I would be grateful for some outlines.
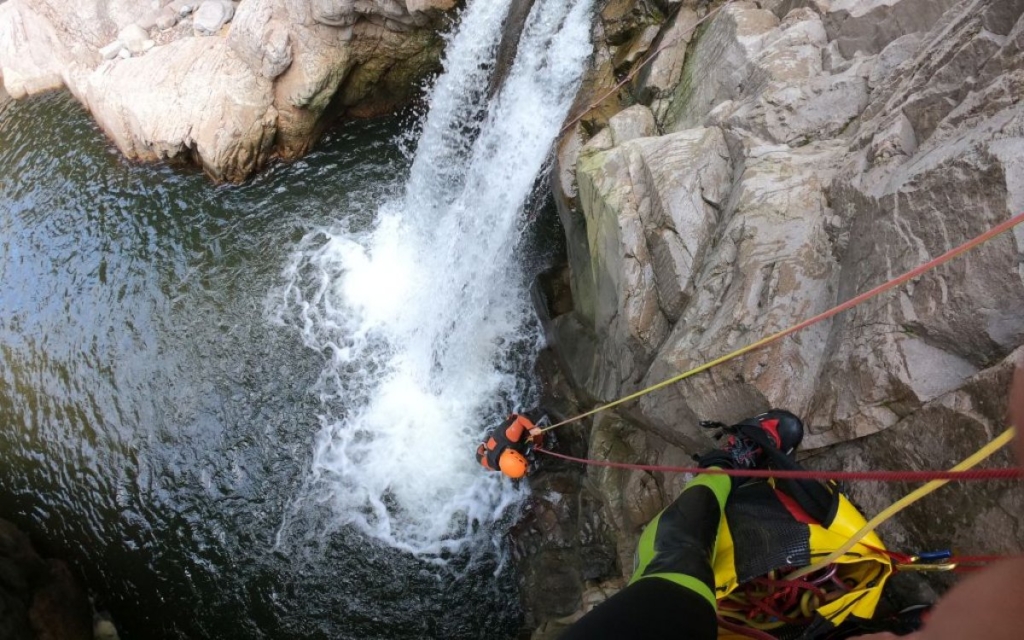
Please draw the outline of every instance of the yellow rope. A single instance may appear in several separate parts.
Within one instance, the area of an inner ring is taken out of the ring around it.
[[[792,332],[791,330],[785,330],[769,336],[721,357],[692,369],[609,403],[597,407],[574,417],[541,429],[542,433],[564,425],[584,418],[641,397],[647,394],[683,380],[755,350]]]
[[[933,480],[920,487],[896,502],[873,518],[843,545],[828,556],[814,563],[787,576],[788,579],[798,579],[825,567],[835,561],[846,553],[872,531],[904,509],[946,484],[949,480]],[[1011,427],[966,459],[951,469],[955,471],[964,471],[972,468],[989,457],[1011,441],[1014,437],[1014,429]]]

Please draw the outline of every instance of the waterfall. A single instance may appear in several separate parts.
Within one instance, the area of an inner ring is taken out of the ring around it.
[[[408,178],[396,194],[373,203],[376,213],[371,227],[361,231],[341,220],[335,228],[313,230],[301,241],[284,273],[285,284],[271,298],[274,319],[301,330],[306,345],[329,356],[319,387],[324,407],[304,497],[330,506],[335,519],[393,547],[434,558],[490,537],[490,523],[522,498],[523,490],[477,466],[473,453],[485,430],[510,410],[536,400],[527,374],[542,340],[528,298],[521,259],[526,203],[577,91],[592,48],[590,41],[591,0],[536,0],[522,33],[515,61],[501,89],[491,98],[486,93],[511,0],[470,0],[447,44],[443,71],[434,84]]]

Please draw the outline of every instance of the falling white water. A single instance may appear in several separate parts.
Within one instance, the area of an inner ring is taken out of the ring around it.
[[[507,481],[481,470],[473,455],[483,431],[504,413],[532,400],[523,374],[540,341],[517,255],[525,225],[524,206],[572,102],[590,52],[590,0],[535,0],[509,74],[499,92],[488,100],[487,89],[510,0],[471,0],[448,44],[444,71],[435,84],[408,180],[400,197],[378,203],[374,228],[363,235],[338,229],[316,231],[304,239],[285,273],[287,284],[274,296],[275,317],[300,328],[307,345],[331,356],[320,383],[325,409],[307,484],[309,498],[330,504],[338,519],[394,547],[430,556],[458,549],[487,534],[488,525],[520,496]]]

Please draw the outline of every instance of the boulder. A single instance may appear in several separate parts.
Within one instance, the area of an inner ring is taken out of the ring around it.
[[[115,40],[115,41],[99,49],[99,53],[104,60],[111,60],[119,56],[120,52],[125,48],[125,44],[120,40]]]
[[[207,172],[216,179],[227,180],[250,174],[270,156],[277,126],[277,115],[268,81],[235,56],[226,42],[218,38],[189,38],[176,41],[154,50],[144,58],[134,58],[113,64],[102,73],[91,75],[80,96],[98,123],[129,158],[151,161],[193,155],[199,158]],[[209,84],[210,77],[222,78],[218,83]]]
[[[149,40],[149,36],[146,30],[134,23],[125,27],[118,33],[117,40],[122,43],[132,54],[138,54],[143,52],[145,43]],[[101,55],[104,53],[101,48]]]
[[[657,131],[655,120],[650,109],[642,105],[636,105],[626,109],[612,117],[609,121],[608,132],[610,133],[612,146],[620,145],[633,139],[655,135]]]
[[[330,120],[340,116],[365,117],[385,114],[406,103],[420,90],[420,80],[436,69],[443,41],[437,34],[444,2],[424,4],[414,14],[399,0],[277,0],[234,4],[226,0],[174,1],[156,12],[151,5],[110,0],[86,0],[73,6],[52,1],[10,0],[0,5],[0,76],[14,98],[65,86],[91,109],[116,145],[132,158],[149,160],[176,157],[199,163],[216,179],[240,181],[274,157],[294,159],[309,151]],[[228,46],[203,47],[189,42],[192,33],[203,35],[223,34]],[[208,108],[231,115],[223,127],[214,126],[204,115]],[[192,29],[174,28],[181,18],[194,12]],[[149,40],[144,24],[163,30]],[[180,86],[201,88],[189,98]],[[155,50],[166,49],[183,57],[175,59]],[[201,50],[206,59],[189,66]],[[224,98],[226,103],[214,109],[212,100]],[[112,43],[120,32],[125,48]],[[179,85],[157,87],[162,81]],[[131,57],[152,50],[154,55]],[[220,73],[236,74],[222,80]]]
[[[196,36],[209,36],[216,35],[234,16],[235,8],[233,3],[226,0],[204,0],[195,10],[193,17],[193,29]]]
[[[198,6],[203,0],[174,0],[166,6],[181,18],[185,17],[191,14],[196,10]]]
[[[172,9],[170,5],[163,7],[154,20],[154,24],[157,29],[164,30],[168,30],[174,27],[181,20],[182,16],[179,12]]]

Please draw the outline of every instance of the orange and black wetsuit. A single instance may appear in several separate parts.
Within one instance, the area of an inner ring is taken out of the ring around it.
[[[496,471],[501,469],[500,460],[503,453],[510,449],[525,457],[530,440],[530,430],[535,427],[535,420],[528,416],[534,412],[527,412],[523,414],[511,414],[500,426],[489,433],[485,441],[479,445],[476,454],[478,462],[487,469]]]

